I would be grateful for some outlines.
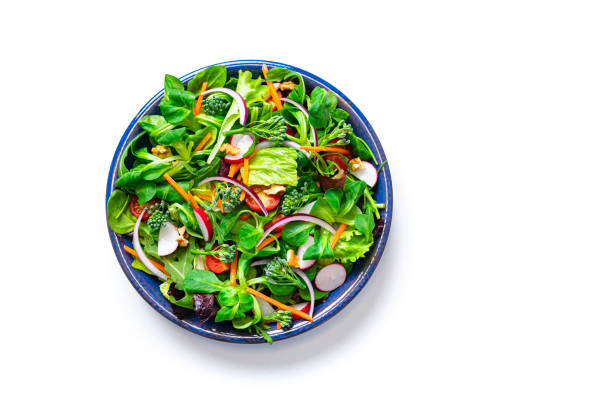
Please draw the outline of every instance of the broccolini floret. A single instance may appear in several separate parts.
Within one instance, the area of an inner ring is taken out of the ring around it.
[[[300,209],[310,202],[321,196],[321,193],[315,192],[310,192],[307,186],[302,186],[302,187],[290,190],[284,195],[283,200],[281,206],[281,211],[284,215],[288,215],[293,213]]]
[[[215,116],[225,116],[231,104],[230,101],[218,96],[214,96],[204,100],[202,103],[202,109],[206,114]]]
[[[217,200],[221,200],[223,211],[226,213],[232,212],[241,202],[240,197],[241,189],[230,185],[226,183],[217,183],[214,196],[212,200],[211,208],[215,206],[217,202]]]
[[[264,138],[271,142],[276,146],[280,146],[287,136],[286,131],[287,127],[284,119],[281,115],[276,115],[264,121],[259,121],[253,122],[243,128],[232,130],[228,132],[224,132],[225,135],[230,135],[240,133],[248,133],[260,138]]]
[[[151,211],[155,209],[151,214],[147,222],[147,223],[150,228],[151,232],[155,234],[158,233],[161,227],[168,219],[168,211],[164,207],[163,202],[160,206],[157,202],[152,208],[147,211]]]
[[[234,259],[236,255],[236,245],[222,244],[209,251],[199,250],[191,250],[191,253],[197,255],[210,255],[220,260],[225,263],[231,263]]]
[[[278,285],[289,285],[296,286],[302,289],[306,287],[302,279],[298,276],[295,273],[289,265],[286,260],[280,257],[275,257],[264,267],[264,276],[269,284]]]
[[[265,321],[271,321],[278,322],[283,330],[287,330],[292,327],[293,322],[292,313],[288,311],[280,310],[262,318]]]

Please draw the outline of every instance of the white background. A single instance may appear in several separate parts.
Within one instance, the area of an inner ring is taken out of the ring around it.
[[[0,90],[3,235],[0,356],[0,397],[4,406],[242,406],[352,406],[356,403],[419,407],[611,407],[612,403],[612,266],[611,115],[612,103],[611,10],[607,1],[513,1],[333,2],[244,2],[240,1],[156,2],[5,2],[0,13],[2,86]],[[341,89],[361,108],[376,130],[387,153],[393,177],[395,211],[390,239],[379,267],[360,296],[329,323],[298,337],[269,346],[230,345],[198,337],[165,320],[140,298],[122,274],[109,243],[103,214],[107,170],[118,140],[136,112],[162,85],[164,72],[180,76],[206,64],[241,58],[259,58],[286,62],[320,75]]]

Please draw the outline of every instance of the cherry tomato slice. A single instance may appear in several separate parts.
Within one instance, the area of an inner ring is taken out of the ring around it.
[[[285,216],[281,213],[278,213],[267,223],[264,225],[264,230],[266,230],[270,227],[271,227],[273,223],[284,217]],[[283,226],[278,226],[280,227],[276,227],[272,232],[274,233],[279,232],[281,232]]]
[[[220,260],[217,258],[211,255],[205,255],[205,259],[206,267],[211,271],[216,274],[219,274],[228,271],[230,268],[229,264],[224,263]],[[213,248],[213,249],[217,247],[217,245]]]
[[[277,207],[281,199],[281,195],[277,194],[271,195],[263,193],[258,193],[258,195],[266,209],[266,210],[270,211]],[[254,211],[261,214],[262,210],[256,202],[250,195],[246,195],[245,201],[249,208]]]
[[[152,205],[161,203],[161,200],[157,198],[154,198],[144,204],[138,204],[138,196],[132,196],[129,203],[129,208],[132,215],[136,217],[139,217],[142,211],[147,207],[151,207]],[[146,220],[151,216],[151,211],[146,211],[141,220]]]
[[[330,154],[332,155],[328,155],[324,156],[326,160],[330,161],[337,164],[340,168],[340,169],[345,170],[347,169],[347,162],[343,159],[343,155],[337,154]]]

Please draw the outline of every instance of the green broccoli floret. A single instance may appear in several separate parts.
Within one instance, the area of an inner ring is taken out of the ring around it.
[[[151,214],[147,222],[148,226],[149,226],[152,233],[157,234],[162,226],[168,219],[168,211],[164,207],[163,201],[162,204],[157,203],[152,206],[148,211],[155,209]]]
[[[191,253],[197,255],[210,255],[220,260],[225,263],[231,263],[234,259],[236,255],[236,245],[222,244],[209,251],[199,250],[191,250]]]
[[[293,189],[288,189],[287,193],[284,195],[281,207],[281,212],[285,215],[291,214],[302,208],[303,206],[321,196],[322,194],[318,191],[318,187],[312,188],[305,182],[303,186],[298,186]]]
[[[202,103],[202,109],[206,114],[215,116],[225,116],[230,107],[231,103],[227,100],[222,97],[217,96],[213,96],[204,100]]]
[[[293,322],[292,313],[288,311],[280,310],[262,318],[265,321],[271,321],[278,322],[283,330],[287,330],[292,327]]]
[[[289,285],[296,286],[299,288],[304,289],[305,285],[302,279],[298,276],[295,273],[289,265],[286,260],[280,257],[275,257],[264,267],[264,275],[268,283],[274,285]]]
[[[225,135],[230,135],[240,133],[249,133],[260,138],[265,138],[270,141],[276,146],[280,146],[287,136],[286,131],[286,124],[284,119],[281,115],[276,115],[264,121],[259,121],[253,122],[243,128],[232,130],[228,132],[224,132]]]
[[[320,138],[319,143],[321,145],[328,145],[331,141],[335,139],[340,139],[336,141],[335,140],[334,144],[341,145],[347,145],[350,143],[349,136],[352,132],[352,126],[343,120],[341,120],[333,130],[324,136]]]
[[[212,209],[216,204],[217,200],[221,200],[222,205],[224,213],[229,213],[233,211],[241,202],[240,197],[241,189],[230,185],[226,183],[217,183],[215,190],[215,194],[212,200],[210,208]]]

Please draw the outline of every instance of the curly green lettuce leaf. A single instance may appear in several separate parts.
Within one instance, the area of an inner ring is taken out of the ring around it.
[[[367,236],[356,230],[352,229],[347,229],[341,236],[333,249],[334,259],[338,260],[343,263],[354,262],[359,258],[365,256],[373,243],[373,240],[371,236]]]
[[[257,151],[250,161],[250,168],[248,185],[271,185],[275,184],[295,186],[298,182],[297,165],[297,152],[290,148],[279,147],[277,148],[268,148]]]

